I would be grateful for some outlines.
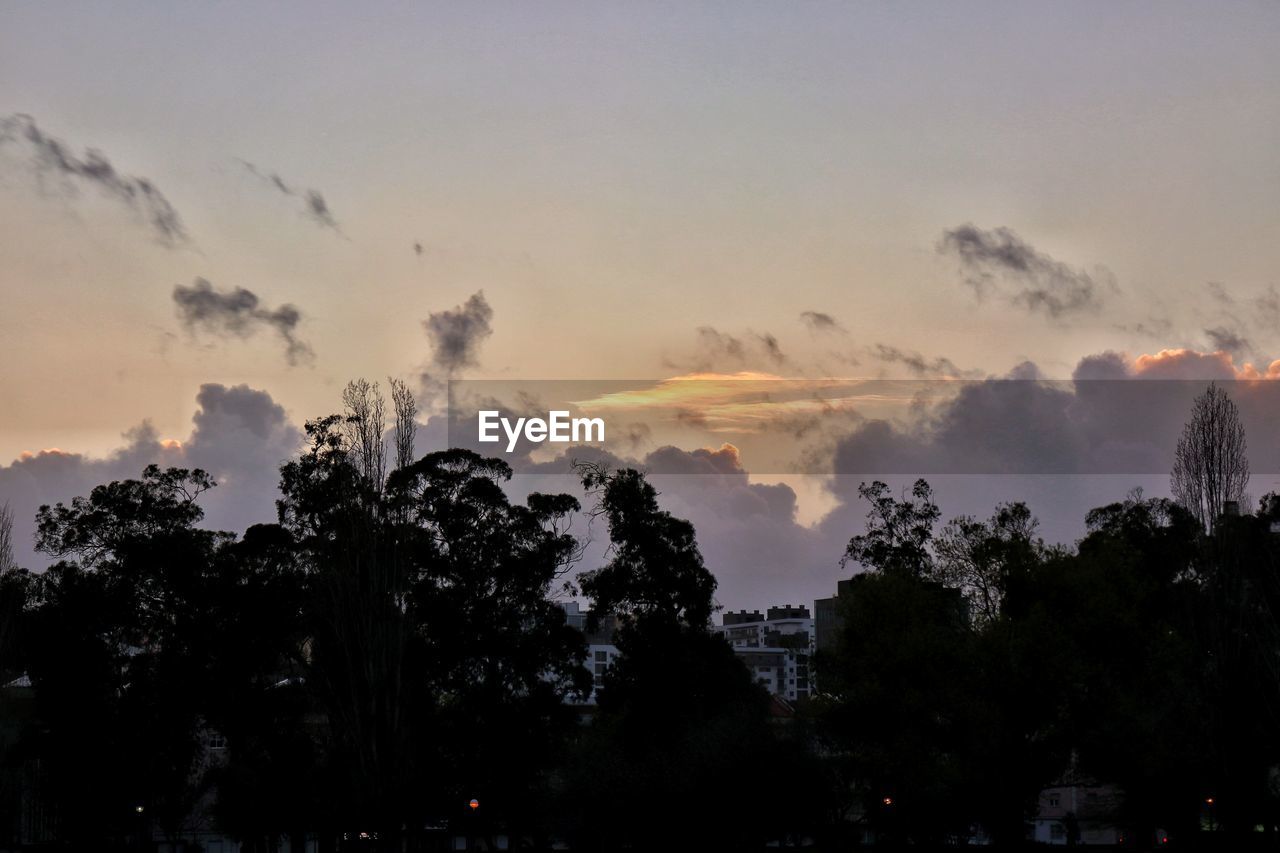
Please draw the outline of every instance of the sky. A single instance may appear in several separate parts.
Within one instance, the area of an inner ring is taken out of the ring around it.
[[[444,380],[664,380],[688,374],[975,380],[1016,375],[1071,381],[1100,366],[1107,378],[1253,378],[1280,358],[1280,7],[1272,3],[377,3],[83,3],[10,1],[0,6],[0,490],[26,525],[38,502],[64,499],[158,458],[220,466],[224,508],[210,507],[210,520],[234,525],[271,510],[273,467],[295,449],[302,422],[338,408],[342,386],[354,376],[406,378],[432,413]],[[837,557],[861,514],[851,489],[834,484],[842,448],[865,447],[872,436],[855,414],[824,429],[828,464],[751,476],[752,454],[687,435],[680,463],[727,466],[725,476],[665,490],[663,500],[693,516],[727,605],[751,607],[818,594],[841,575]],[[1081,512],[1047,502],[1040,515],[1056,536],[1077,535]],[[947,449],[936,424],[903,412],[899,436]],[[767,550],[752,542],[749,506],[780,524]],[[981,514],[993,495],[961,499],[953,489],[951,507]],[[1125,477],[1083,490],[1091,501],[1132,485]],[[1254,492],[1270,489],[1269,472],[1255,466]],[[628,452],[641,461],[662,448],[639,443]],[[1150,489],[1168,483],[1142,464]],[[1256,449],[1273,421],[1260,415]]]

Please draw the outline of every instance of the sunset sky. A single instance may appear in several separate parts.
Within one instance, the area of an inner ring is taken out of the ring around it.
[[[334,410],[348,378],[405,377],[432,410],[443,379],[662,379],[697,371],[799,377],[1002,377],[1029,360],[1045,378],[1071,380],[1083,359],[1111,351],[1111,367],[1129,376],[1221,378],[1280,359],[1280,5],[1271,2],[1207,3],[287,3],[8,3],[0,7],[0,493],[22,513],[152,458],[223,460],[226,480],[262,487],[305,419]],[[467,336],[451,354],[441,351],[462,320]],[[740,585],[761,598],[787,586]],[[795,558],[831,567],[837,553]],[[53,447],[68,458],[25,459]],[[808,576],[816,590],[838,574]]]

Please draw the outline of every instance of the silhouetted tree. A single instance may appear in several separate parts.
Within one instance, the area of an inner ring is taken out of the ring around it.
[[[395,468],[399,469],[407,466],[413,462],[416,425],[417,404],[412,392],[403,380],[389,377],[394,414],[393,435],[395,451]]]
[[[1170,485],[1175,499],[1198,519],[1205,530],[1212,531],[1228,502],[1240,503],[1249,479],[1245,432],[1237,407],[1224,390],[1212,383],[1194,402],[1191,416],[1177,444]]]
[[[584,689],[583,637],[565,625],[563,611],[548,600],[549,586],[579,549],[562,522],[579,504],[569,495],[530,495],[525,506],[510,504],[501,485],[512,474],[507,464],[462,450],[438,452],[393,472],[384,485],[375,479],[380,467],[350,445],[369,430],[336,416],[308,423],[311,449],[282,468],[280,519],[310,590],[307,619],[311,629],[307,678],[325,713],[331,831],[377,832],[382,846],[391,850],[429,817],[458,817],[471,796],[483,799],[489,819],[519,824],[533,802],[529,795],[572,719],[562,704],[566,692]]]
[[[1060,629],[1054,642],[1058,672],[1068,688],[1064,693],[1064,712],[1084,776],[1120,785],[1125,819],[1133,838],[1151,838],[1159,827],[1184,844],[1195,834],[1209,767],[1205,657],[1190,628],[1200,603],[1200,587],[1194,576],[1198,523],[1188,512],[1168,499],[1146,499],[1137,491],[1123,501],[1090,511],[1087,518],[1088,533],[1074,554],[1064,556],[1041,575],[1036,594],[1038,606]]]
[[[935,577],[947,585],[960,589],[968,600],[973,618],[980,623],[989,623],[998,618],[1008,590],[1043,558],[1045,546],[1036,534],[1038,523],[1024,503],[1001,504],[989,520],[977,520],[966,515],[949,521],[935,543]]]
[[[610,545],[606,565],[581,576],[581,589],[592,601],[592,619],[614,616],[620,658],[605,676],[598,697],[598,714],[580,743],[563,802],[573,816],[569,830],[577,850],[662,849],[676,838],[689,849],[744,850],[792,832],[813,831],[825,804],[817,773],[802,741],[785,737],[768,721],[769,698],[724,640],[708,631],[715,580],[703,563],[691,524],[659,508],[656,491],[638,471],[582,467],[583,483],[599,500],[594,511],[608,522]],[[775,786],[761,782],[766,777],[780,780]]]
[[[933,500],[931,487],[923,479],[915,481],[910,498],[895,499],[886,484],[880,481],[859,485],[859,495],[871,504],[867,517],[866,531],[851,538],[841,563],[842,567],[851,561],[887,573],[901,573],[918,577],[930,576],[933,570],[933,556],[930,547],[940,512]]]
[[[29,585],[29,576],[20,570],[14,558],[12,543],[13,515],[8,503],[0,506],[0,686],[18,672],[18,638]]]
[[[362,378],[350,381],[343,391],[345,446],[356,469],[369,486],[379,491],[384,483],[386,450],[385,441],[386,426],[385,415],[385,399],[376,383],[372,383]]]
[[[202,515],[196,498],[214,484],[205,472],[149,466],[141,479],[120,481],[95,488],[89,496],[39,510],[37,549],[61,559],[38,578],[32,595],[27,661],[36,690],[39,720],[34,748],[46,763],[64,838],[93,850],[153,824],[176,839],[198,796],[196,770],[204,751],[200,740],[205,683],[214,650],[210,646],[208,577],[217,552],[230,537],[195,527]]]
[[[306,577],[295,564],[292,538],[278,525],[256,525],[248,529],[241,540],[220,550],[210,582],[209,621],[218,646],[208,676],[206,721],[224,744],[206,779],[216,794],[213,811],[221,829],[240,841],[245,853],[267,853],[276,849],[278,840],[289,837],[294,849],[301,849],[308,831],[326,826],[321,776],[323,731],[317,723],[318,709],[306,682],[309,633],[305,617],[309,590]]]
[[[0,574],[18,569],[13,544],[13,511],[7,502],[0,506]]]
[[[824,718],[842,763],[844,783],[857,793],[867,823],[884,839],[937,843],[966,832],[974,803],[966,771],[973,700],[968,688],[975,676],[966,602],[960,593],[934,580],[933,537],[939,513],[928,484],[918,479],[909,497],[895,498],[883,482],[860,485],[859,494],[870,503],[865,532],[852,536],[841,564],[853,561],[872,570],[855,575],[839,603],[843,624],[834,650],[819,657],[819,681],[831,704]]]
[[[909,496],[893,497],[883,483],[864,484],[859,491],[870,503],[866,531],[853,537],[845,556],[871,570],[854,576],[839,602],[844,623],[834,648],[818,654],[824,723],[846,786],[855,794],[864,823],[888,843],[939,843],[963,841],[980,825],[1000,846],[1018,845],[1040,789],[1061,771],[1067,752],[1058,722],[1060,703],[1053,670],[1046,667],[1055,627],[1034,609],[1035,583],[1050,553],[1035,536],[1036,522],[1025,504],[1002,504],[988,521],[959,517],[934,535],[939,512],[927,483],[918,480]]]

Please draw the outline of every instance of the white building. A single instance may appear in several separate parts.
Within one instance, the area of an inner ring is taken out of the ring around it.
[[[581,610],[579,603],[575,601],[559,602],[566,614],[566,623],[586,634],[588,643],[587,667],[592,672],[593,684],[591,692],[584,702],[589,705],[596,705],[596,694],[603,681],[603,677],[619,656],[619,651],[613,641],[614,621],[612,617],[605,617],[595,631],[587,631],[588,612]]]
[[[814,648],[814,622],[808,607],[787,605],[768,608],[766,612],[742,610],[723,614],[722,624],[712,629],[725,638],[759,683],[771,693],[793,702],[810,697],[812,690],[810,667]]]

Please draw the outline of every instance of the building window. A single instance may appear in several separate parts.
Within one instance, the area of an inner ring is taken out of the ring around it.
[[[607,650],[598,650],[594,652],[595,662],[607,662],[608,658],[608,654]]]
[[[223,750],[226,746],[225,738],[220,734],[211,731],[208,736],[208,748],[211,750]]]
[[[1055,808],[1059,807],[1060,803],[1060,798],[1058,794],[1051,794],[1048,798],[1049,806]]]

